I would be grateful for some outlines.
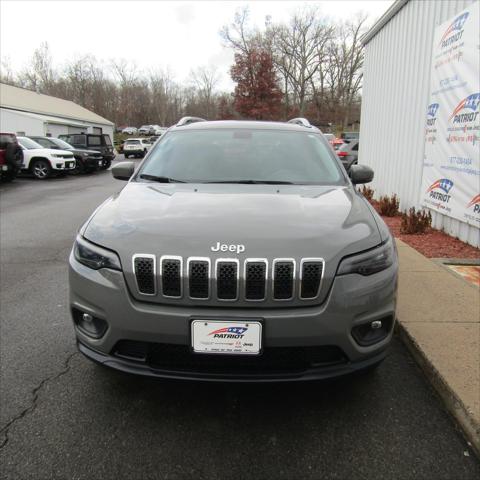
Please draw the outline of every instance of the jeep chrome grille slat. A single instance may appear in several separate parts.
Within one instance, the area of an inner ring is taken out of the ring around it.
[[[238,299],[239,281],[239,261],[235,259],[217,259],[216,264],[215,276],[216,282],[216,294],[218,299],[224,301],[234,301]]]
[[[179,299],[185,296],[193,300],[228,302],[240,301],[253,302],[272,301],[277,302],[298,300],[314,300],[319,297],[326,264],[322,258],[303,258],[299,262],[292,258],[276,258],[270,265],[268,260],[263,258],[248,258],[241,264],[239,260],[234,258],[220,258],[213,261],[208,257],[191,257],[184,260],[181,256],[160,256],[158,275],[156,255],[146,254],[135,254],[132,258],[132,265],[138,294],[149,296],[159,296],[172,299]]]
[[[273,298],[276,300],[292,300],[294,295],[295,275],[295,261],[292,259],[275,259],[273,263],[273,273],[272,277],[273,283]]]
[[[323,259],[306,258],[301,261],[300,286],[300,298],[305,300],[314,298],[318,296],[319,291],[324,271],[324,263]]]
[[[205,300],[209,298],[210,288],[210,259],[206,258],[189,258],[187,263],[188,265],[188,275],[189,297],[193,299],[198,299]]]
[[[145,295],[156,295],[156,259],[155,255],[145,254],[138,254],[133,256],[132,260],[133,262],[133,269],[135,273],[138,291]]]
[[[161,257],[161,276],[162,292],[163,296],[171,298],[179,298],[182,296],[183,274],[183,263],[181,257]]]
[[[245,300],[250,301],[263,301],[266,297],[266,285],[268,278],[268,263],[266,259],[247,259],[245,262],[244,276],[245,288]]]

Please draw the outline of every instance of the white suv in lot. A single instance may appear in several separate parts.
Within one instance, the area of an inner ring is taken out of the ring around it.
[[[27,171],[33,174],[35,178],[44,180],[54,174],[61,174],[75,169],[75,159],[71,152],[64,150],[45,148],[38,143],[26,137],[17,137],[18,142],[23,151],[23,160],[22,171]]]
[[[124,141],[123,151],[125,158],[129,158],[131,155],[135,157],[143,157],[151,147],[152,145],[149,139],[143,138],[130,138]]]

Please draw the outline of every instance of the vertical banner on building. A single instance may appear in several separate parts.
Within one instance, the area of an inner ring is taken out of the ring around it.
[[[420,199],[422,205],[463,222],[480,227],[480,73],[479,69],[480,57],[480,2],[476,2],[436,28],[433,43],[429,103],[425,116],[425,151],[422,183]]]

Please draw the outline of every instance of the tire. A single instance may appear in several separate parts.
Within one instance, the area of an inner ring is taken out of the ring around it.
[[[11,182],[15,179],[17,175],[17,171],[13,170],[10,170],[5,173],[2,173],[0,179],[5,182]]]
[[[110,168],[111,164],[111,160],[106,160],[105,164],[100,168],[103,170],[108,170],[106,169]]]
[[[49,161],[45,159],[39,159],[32,162],[31,171],[34,177],[39,180],[44,180],[50,177],[52,172],[52,169]]]
[[[86,170],[84,162],[76,159],[76,164],[74,169],[69,171],[70,174],[73,175],[78,175],[86,173]]]

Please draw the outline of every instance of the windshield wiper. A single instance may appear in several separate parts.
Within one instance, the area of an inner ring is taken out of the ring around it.
[[[213,181],[203,182],[205,183],[209,183],[230,184],[228,183],[235,184],[259,184],[282,185],[292,185],[295,183],[293,182],[288,181],[272,180],[220,180],[218,181]]]
[[[186,183],[185,181],[174,179],[169,177],[152,175],[148,174],[140,174],[139,177],[143,179],[149,180],[161,183]]]

